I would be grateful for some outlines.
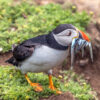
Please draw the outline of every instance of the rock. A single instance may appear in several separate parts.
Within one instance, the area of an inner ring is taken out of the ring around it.
[[[90,77],[88,75],[85,79],[88,81],[90,81]]]
[[[88,64],[89,60],[90,59],[86,59],[84,60],[80,60],[79,63],[80,67],[86,66]]]

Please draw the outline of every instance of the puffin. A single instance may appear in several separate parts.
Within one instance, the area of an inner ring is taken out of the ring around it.
[[[58,66],[62,64],[63,62],[67,57],[69,53],[69,49],[71,46],[73,40],[76,39],[81,39],[86,41],[90,41],[89,40],[88,36],[84,33],[80,31],[74,26],[71,24],[61,24],[47,34],[43,35],[40,35],[36,37],[34,37],[24,41],[18,45],[17,46],[13,45],[12,48],[12,50],[13,56],[6,61],[6,62],[11,64],[15,66],[24,74],[26,79],[31,86],[34,87],[35,91],[41,92],[42,90],[43,92],[43,88],[39,83],[35,83],[31,81],[28,77],[27,73],[30,72],[34,73],[45,72],[48,74],[49,82],[49,88],[52,90],[58,92],[56,93],[61,93],[61,91],[57,90],[54,85],[52,79],[52,70],[53,68]],[[76,44],[78,44],[77,41]]]

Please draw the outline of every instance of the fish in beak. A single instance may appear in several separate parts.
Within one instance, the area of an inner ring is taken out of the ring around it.
[[[75,54],[78,53],[81,49],[82,53],[82,58],[84,55],[84,48],[87,47],[89,48],[90,52],[91,61],[93,62],[93,56],[92,45],[89,38],[88,37],[85,33],[79,30],[76,31],[79,33],[79,36],[77,37],[72,40],[71,49],[71,71],[73,68],[74,64]]]

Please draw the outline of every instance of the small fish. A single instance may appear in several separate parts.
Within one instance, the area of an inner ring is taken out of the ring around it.
[[[81,49],[82,51],[82,58],[84,55],[84,47],[89,47],[90,51],[91,62],[92,61],[93,63],[93,55],[92,46],[91,42],[89,42],[80,38],[76,38],[74,39],[73,40],[71,46],[71,71],[73,68],[74,64],[75,54],[79,52]]]

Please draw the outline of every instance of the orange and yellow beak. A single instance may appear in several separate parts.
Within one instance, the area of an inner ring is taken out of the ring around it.
[[[89,42],[90,42],[90,41],[89,37],[83,32],[84,31],[78,30],[80,35],[81,35],[83,39]]]

